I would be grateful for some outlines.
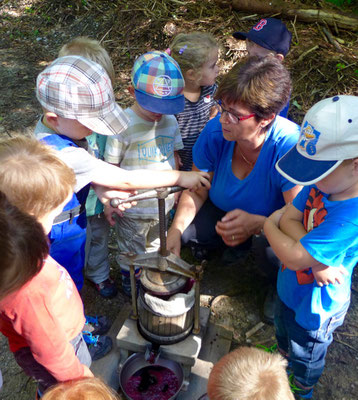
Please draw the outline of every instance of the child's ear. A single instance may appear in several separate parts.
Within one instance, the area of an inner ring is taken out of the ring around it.
[[[184,80],[195,81],[197,80],[197,73],[194,69],[190,69],[186,71],[184,75]]]
[[[56,127],[58,124],[58,115],[53,112],[46,111],[44,114],[44,119],[45,125],[50,125],[50,127]]]
[[[353,174],[357,176],[358,176],[358,158],[354,158],[353,161]]]
[[[131,96],[135,97],[135,91],[133,86],[131,85],[127,88]]]

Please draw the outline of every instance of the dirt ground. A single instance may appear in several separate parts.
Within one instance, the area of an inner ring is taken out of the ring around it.
[[[235,12],[229,8],[221,8],[212,0],[193,0],[189,1],[169,0],[146,1],[142,0],[117,1],[101,0],[54,1],[44,0],[0,0],[0,137],[8,137],[17,134],[30,135],[40,114],[40,109],[34,94],[36,76],[49,62],[55,58],[60,47],[75,36],[84,35],[100,40],[111,55],[117,75],[115,91],[118,102],[124,107],[132,104],[127,89],[131,68],[135,57],[151,49],[165,49],[177,32],[197,30],[208,31],[214,34],[221,46],[221,74],[230,69],[231,65],[246,54],[244,43],[233,40],[231,33],[238,30],[247,31],[262,15]],[[289,117],[300,124],[304,114],[316,101],[337,94],[358,94],[358,33],[331,26],[330,31],[337,40],[335,45],[329,42],[323,32],[324,23],[306,23],[285,19],[286,24],[293,34],[293,44],[286,63],[291,72],[293,87]],[[263,301],[267,290],[266,282],[257,271],[251,253],[247,259],[233,266],[223,265],[219,254],[210,260],[206,269],[202,286],[202,304],[211,307],[211,320],[233,329],[233,348],[247,343],[245,333],[261,322]],[[335,339],[329,350],[325,371],[317,387],[314,398],[318,400],[349,400],[358,399],[358,277],[357,270],[353,280],[351,306],[344,325],[335,333]],[[25,400],[34,398],[35,386],[21,371],[14,361],[4,337],[0,336],[0,365],[4,378],[4,386],[0,394],[0,400]],[[83,296],[86,312],[106,315],[113,321],[123,304],[130,302],[121,292],[113,300],[104,300],[97,295],[93,286],[86,282],[83,292]],[[271,326],[265,325],[249,338],[249,343],[269,346],[274,343],[274,332]],[[113,277],[120,286],[120,279],[115,260],[115,242],[112,236],[110,257]],[[323,1],[304,1],[305,6],[322,7]],[[185,250],[183,256],[188,262],[195,262]],[[284,1],[294,6],[303,7],[299,1]],[[352,15],[357,15],[352,6],[344,11]]]

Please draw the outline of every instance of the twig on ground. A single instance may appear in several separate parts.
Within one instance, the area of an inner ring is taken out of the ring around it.
[[[334,341],[347,347],[355,351],[356,352],[358,352],[358,349],[357,349],[349,344],[340,340],[336,338],[334,338]]]
[[[246,339],[247,339],[253,335],[259,330],[266,325],[261,321],[248,331],[245,334]]]
[[[319,47],[319,45],[316,45],[314,46],[300,55],[298,59],[296,60],[295,61],[293,64],[300,63],[298,62],[302,61],[302,59],[312,52],[318,49]]]
[[[322,29],[324,33],[327,37],[329,42],[335,47],[337,51],[342,52],[344,51],[342,49],[338,42],[334,39],[328,27],[322,27]]]
[[[293,22],[291,21],[290,21],[293,28],[296,39],[296,42],[298,45],[299,41],[298,35],[296,29],[296,25],[295,27],[296,23],[297,15],[296,15]]]

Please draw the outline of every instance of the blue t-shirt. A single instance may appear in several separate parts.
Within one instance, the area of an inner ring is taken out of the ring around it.
[[[281,117],[276,117],[272,126],[267,132],[264,144],[254,167],[250,174],[241,180],[235,176],[232,170],[232,159],[235,141],[227,141],[223,136],[222,127],[219,121],[220,115],[208,122],[198,139],[193,149],[193,158],[195,166],[201,170],[214,173],[212,184],[209,194],[211,201],[219,208],[227,212],[236,209],[241,209],[250,213],[267,216],[285,204],[282,192],[289,190],[295,185],[279,174],[275,168],[275,162],[297,143],[299,132],[299,125]]]
[[[303,212],[303,222],[307,233],[300,241],[303,247],[319,262],[332,267],[344,266],[348,273],[342,284],[331,284],[327,286],[319,287],[314,279],[310,268],[299,271],[293,271],[283,266],[279,272],[277,285],[279,297],[288,307],[295,311],[297,323],[307,330],[316,330],[330,317],[340,311],[350,298],[351,277],[354,267],[358,261],[358,197],[342,201],[328,201],[328,196],[320,191],[314,186],[305,186],[292,203],[299,211]]]

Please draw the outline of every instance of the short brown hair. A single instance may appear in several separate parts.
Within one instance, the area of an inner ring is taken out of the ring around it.
[[[33,138],[19,137],[8,139],[0,140],[0,190],[4,192],[9,201],[23,212],[34,215],[37,219],[45,215],[56,208],[65,201],[69,194],[73,190],[76,180],[75,175],[73,170],[57,157],[57,152],[50,147]]]
[[[276,58],[272,56],[264,57],[250,57],[243,63],[236,64],[223,78],[215,95],[215,99],[221,99],[230,104],[240,103],[245,106],[260,119],[264,118],[268,118],[273,114],[278,114],[284,107],[287,103],[291,92],[291,82],[290,75],[286,67]]]
[[[78,380],[70,381],[61,383],[48,390],[42,398],[44,400],[116,400],[121,398],[111,389],[104,382],[97,378],[84,378]]]
[[[242,347],[229,353],[220,359],[214,366],[210,374],[208,382],[208,396],[210,400],[284,400],[289,400],[294,399],[293,395],[290,389],[286,369],[287,363],[280,354],[273,354],[251,347]]]
[[[62,48],[60,49],[58,57],[61,57],[71,55],[76,55],[84,57],[101,65],[105,70],[110,78],[113,88],[115,83],[115,74],[113,65],[109,55],[105,48],[101,45],[99,41],[83,36],[81,36],[74,39],[68,43],[62,46]]]
[[[43,260],[47,257],[49,250],[47,239],[42,226],[35,218],[21,211],[9,202],[4,193],[0,192],[0,251],[1,257],[0,280],[0,300],[12,292],[20,288],[37,274],[40,270],[43,264]]]

